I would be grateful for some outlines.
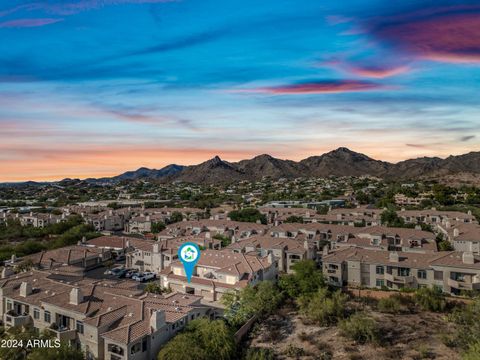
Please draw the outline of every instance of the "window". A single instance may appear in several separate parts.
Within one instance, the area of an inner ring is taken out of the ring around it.
[[[383,275],[384,273],[384,266],[376,266],[376,274]]]
[[[410,269],[408,268],[399,268],[398,271],[399,276],[409,276],[410,272]]]
[[[417,275],[419,279],[425,279],[427,278],[427,274],[426,270],[418,270],[418,271]]]
[[[51,313],[49,311],[45,311],[44,316],[44,321],[48,323],[52,322],[51,321]]]
[[[39,319],[40,317],[40,313],[39,309],[35,308],[34,309],[33,313],[34,319]]]
[[[84,326],[83,322],[77,320],[76,323],[76,330],[77,330],[79,334],[83,334],[84,332]]]
[[[376,282],[376,286],[379,287],[383,287],[384,285],[384,280],[382,279],[377,279]]]
[[[133,345],[131,349],[131,354],[134,354],[140,351],[141,349],[141,343],[137,343]]]
[[[142,341],[142,352],[148,351],[147,350],[147,346],[148,342],[147,341],[147,337],[145,337]]]
[[[434,271],[434,280],[443,280],[443,271]]]
[[[12,310],[13,306],[12,302],[9,300],[7,300],[7,310]]]

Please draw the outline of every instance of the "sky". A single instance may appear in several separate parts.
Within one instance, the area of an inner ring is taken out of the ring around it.
[[[343,146],[375,158],[393,162],[421,156],[445,157],[480,150],[480,5],[479,1],[373,0],[322,1],[318,0],[69,0],[24,1],[3,0],[0,4],[0,181],[49,180],[110,176],[141,167],[159,168],[172,163],[186,165],[200,163],[218,154],[224,160],[235,161],[266,153],[279,158],[298,160]]]

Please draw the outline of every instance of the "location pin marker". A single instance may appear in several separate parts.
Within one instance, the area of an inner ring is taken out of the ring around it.
[[[194,269],[195,264],[197,263],[200,257],[200,248],[195,243],[187,242],[180,247],[178,251],[178,256],[182,263],[183,263],[188,283],[190,283],[191,279]]]

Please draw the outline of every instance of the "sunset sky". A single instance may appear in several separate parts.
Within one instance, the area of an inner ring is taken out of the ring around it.
[[[47,180],[109,176],[144,166],[158,169],[170,163],[195,164],[217,155],[230,162],[265,153],[281,158],[298,160],[343,146],[381,160],[396,161],[422,156],[445,156],[480,150],[480,1],[366,0],[324,1],[316,0],[56,0],[20,1],[0,1],[0,181]]]

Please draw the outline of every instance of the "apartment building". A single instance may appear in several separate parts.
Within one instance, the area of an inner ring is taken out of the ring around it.
[[[262,235],[266,233],[268,226],[262,224],[242,222],[238,222],[229,220],[203,220],[199,221],[184,221],[168,225],[165,230],[159,234],[159,239],[166,239],[179,236],[198,235],[204,232],[210,232],[212,236],[217,235],[225,236],[230,238],[234,237],[237,239],[247,238],[256,235]]]
[[[480,225],[473,223],[461,223],[454,226],[446,227],[448,226],[439,226],[439,230],[443,233],[445,238],[451,243],[456,251],[471,252],[475,254],[480,255]]]
[[[232,242],[227,248],[235,253],[256,254],[263,257],[272,254],[278,263],[278,269],[280,272],[291,273],[293,272],[292,266],[296,263],[303,260],[316,260],[317,256],[317,248],[314,243],[309,241],[304,238],[285,238],[262,236],[255,236],[250,238]]]
[[[23,257],[21,261],[31,261],[34,267],[39,269],[54,270],[52,269],[82,273],[99,266],[104,262],[110,260],[112,257],[112,252],[107,249],[102,249],[90,248],[80,245],[74,245],[52,250],[46,250],[30,255]]]
[[[428,287],[437,286],[445,292],[453,294],[460,294],[462,290],[475,290],[480,289],[480,258],[471,253],[451,252],[425,253],[414,253],[396,252],[358,248],[345,248],[331,253],[323,257],[323,272],[328,282],[335,286],[371,287],[376,288],[386,287],[392,289]]]
[[[125,223],[125,217],[121,214],[117,214],[114,210],[110,210],[95,214],[88,214],[82,213],[83,218],[84,218],[86,223],[92,225],[96,231],[102,232],[103,231],[123,231]]]
[[[38,331],[48,330],[57,338],[81,349],[86,353],[87,359],[110,360],[154,360],[162,346],[191,320],[213,314],[212,309],[201,304],[198,296],[174,293],[163,296],[142,293],[132,282],[121,282],[82,280],[74,281],[53,279],[49,272],[33,271],[6,277],[0,280],[0,312],[6,327],[17,326],[29,326]]]
[[[31,212],[28,214],[23,214],[18,217],[22,226],[32,226],[38,228],[43,228],[50,224],[58,223],[67,219],[64,214],[60,215],[56,215],[49,213],[35,213]]]
[[[434,208],[426,210],[407,210],[403,209],[397,213],[406,223],[413,224],[418,224],[422,223],[431,225],[436,226],[440,224],[446,224],[448,223],[453,226],[453,225],[461,223],[478,223],[475,218],[470,211],[466,213],[455,211],[439,211]]]
[[[417,229],[403,228],[397,228],[381,226],[357,228],[352,230],[354,236],[344,241],[331,241],[331,248],[347,246],[356,246],[366,248],[378,249],[391,251],[412,252],[424,253],[437,251],[436,237],[433,233]]]
[[[256,254],[235,253],[230,250],[208,250],[202,251],[200,259],[195,266],[192,278],[190,283],[187,282],[183,264],[178,260],[171,263],[170,267],[164,269],[160,274],[160,282],[162,286],[169,287],[174,291],[201,296],[208,301],[216,301],[220,299],[224,293],[234,290],[239,290],[249,285],[256,285],[259,281],[266,280],[276,280],[278,275],[278,265],[272,253],[263,257]]]

